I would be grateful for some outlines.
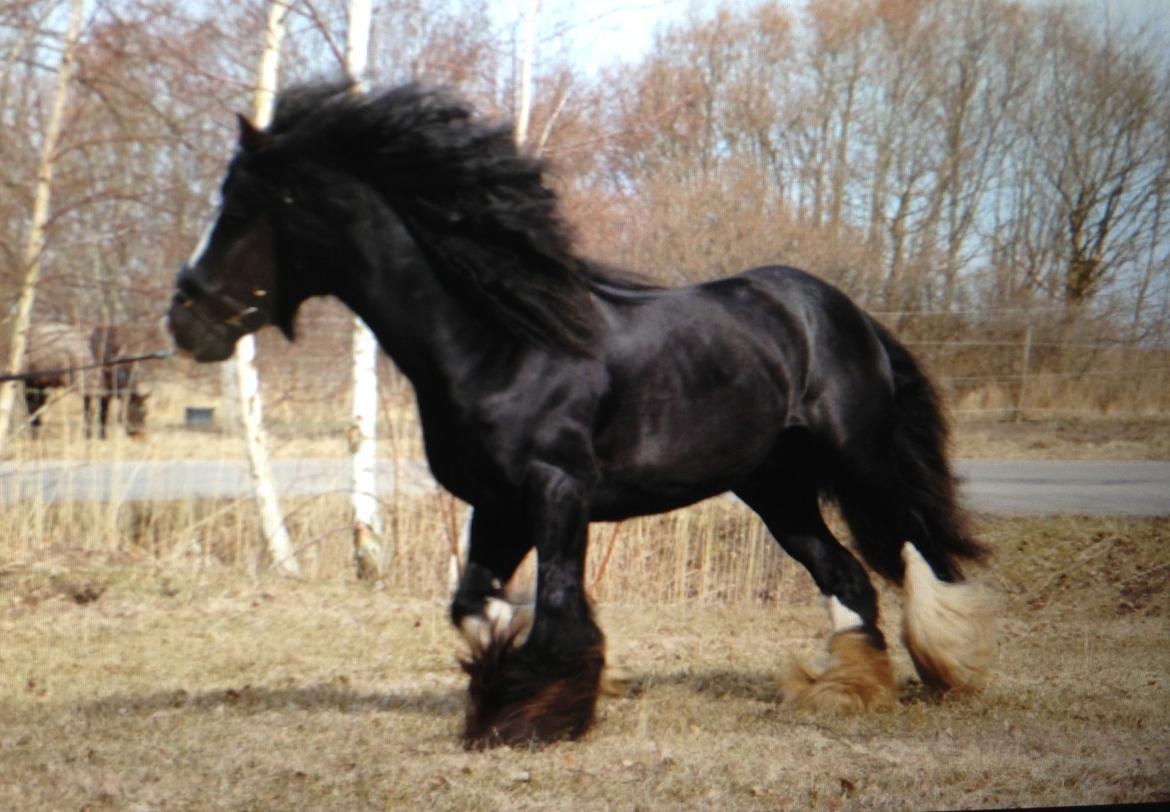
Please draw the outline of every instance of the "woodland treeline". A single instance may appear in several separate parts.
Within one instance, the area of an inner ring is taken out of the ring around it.
[[[1154,35],[1066,8],[992,0],[811,0],[803,4],[744,2],[713,5],[660,29],[647,53],[595,72],[586,69],[559,17],[546,9],[538,46],[528,147],[545,155],[584,252],[674,285],[776,261],[807,267],[841,286],[917,346],[959,399],[993,411],[1020,407],[1023,383],[1044,384],[1049,407],[1170,409],[1170,63]],[[88,9],[53,184],[53,204],[35,318],[151,326],[163,311],[177,267],[196,243],[234,138],[234,112],[247,110],[265,15],[263,3],[99,0]],[[451,85],[488,113],[510,117],[516,108],[516,25],[483,0],[390,0],[376,3],[370,79],[374,86],[412,79]],[[0,0],[0,305],[10,311],[23,275],[21,254],[63,20],[61,2]],[[281,83],[340,74],[345,3],[297,0],[283,52]]]

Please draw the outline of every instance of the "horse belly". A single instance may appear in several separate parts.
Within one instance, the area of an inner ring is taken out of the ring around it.
[[[675,419],[638,421],[641,425],[614,426],[618,434],[600,439],[599,466],[601,473],[592,511],[596,520],[611,520],[673,510],[731,490],[762,465],[774,446],[781,428],[781,416],[776,409],[720,399],[719,403],[690,402],[686,415],[674,414]]]

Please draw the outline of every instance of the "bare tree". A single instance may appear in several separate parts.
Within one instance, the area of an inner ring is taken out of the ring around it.
[[[15,374],[23,368],[27,341],[27,335],[41,271],[41,262],[46,243],[46,230],[50,217],[54,170],[57,162],[57,154],[74,68],[74,57],[81,32],[84,1],[72,0],[68,25],[62,40],[62,51],[51,108],[46,121],[38,165],[34,196],[25,247],[22,257],[23,278],[13,318],[8,369]],[[0,454],[4,449],[15,401],[17,382],[13,380],[0,384]]]
[[[234,358],[228,362],[235,365],[241,406],[241,412],[253,486],[261,516],[261,523],[267,546],[275,567],[285,575],[298,576],[300,568],[294,553],[275,489],[268,450],[268,441],[263,421],[263,411],[259,378],[255,363],[255,341],[253,335],[246,335],[237,342]],[[280,49],[289,11],[289,0],[270,0],[264,46],[258,70],[253,110],[253,125],[262,128],[269,124],[273,113]]]
[[[359,579],[373,580],[380,576],[385,553],[378,540],[382,535],[382,524],[376,496],[377,355],[378,347],[375,336],[359,317],[353,319],[353,380],[352,419],[349,431],[351,458],[351,502],[355,567]],[[365,76],[368,60],[371,13],[370,0],[350,0],[349,8],[346,59],[347,71],[356,84],[355,92],[364,92],[366,88]]]
[[[1134,260],[1133,250],[1147,243],[1150,227],[1157,215],[1159,163],[1165,164],[1166,146],[1156,119],[1168,100],[1153,69],[1139,53],[1123,51],[1110,33],[1098,44],[1062,16],[1053,15],[1048,28],[1047,54],[1039,103],[1032,109],[1048,112],[1047,120],[1031,119],[1028,132],[1038,149],[1033,153],[1053,202],[1051,228],[1057,244],[1061,294],[1069,305],[1082,305],[1096,294],[1121,265]]]

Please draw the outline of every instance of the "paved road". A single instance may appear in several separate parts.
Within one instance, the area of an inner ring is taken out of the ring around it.
[[[1170,461],[1084,461],[1028,460],[1020,461],[964,460],[957,463],[958,474],[963,478],[963,497],[972,508],[988,512],[1023,515],[1062,514],[1141,516],[1170,516]]]
[[[981,511],[1010,514],[1072,514],[1138,516],[1170,515],[1170,462],[1094,461],[1002,461],[966,460],[956,464],[963,481],[963,498],[970,507]],[[0,463],[0,504],[21,501],[113,500],[130,501],[230,497],[249,493],[249,472],[244,461],[130,461],[115,463],[40,462],[20,465]],[[343,491],[348,481],[346,460],[330,459],[275,460],[274,473],[281,493],[291,495]],[[379,490],[387,494],[397,488],[407,492],[432,492],[435,485],[422,462],[380,462]]]

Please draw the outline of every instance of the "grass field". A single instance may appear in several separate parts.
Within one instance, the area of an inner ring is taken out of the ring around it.
[[[1170,567],[1165,563],[1170,521],[979,518],[980,532],[997,548],[996,564],[984,577],[999,596],[1001,646],[996,678],[984,695],[940,703],[924,694],[899,643],[892,646],[902,705],[892,712],[845,718],[805,715],[786,707],[776,679],[790,655],[815,662],[824,648],[828,625],[807,576],[791,565],[782,589],[759,600],[600,603],[611,658],[634,676],[628,695],[602,702],[599,724],[584,740],[537,749],[466,754],[458,746],[464,687],[455,659],[461,648],[438,597],[410,597],[419,590],[369,589],[340,574],[303,583],[130,552],[85,551],[60,543],[35,562],[0,564],[0,809],[656,809],[926,809],[1170,800]],[[888,636],[895,641],[899,612],[895,593],[881,598]]]

